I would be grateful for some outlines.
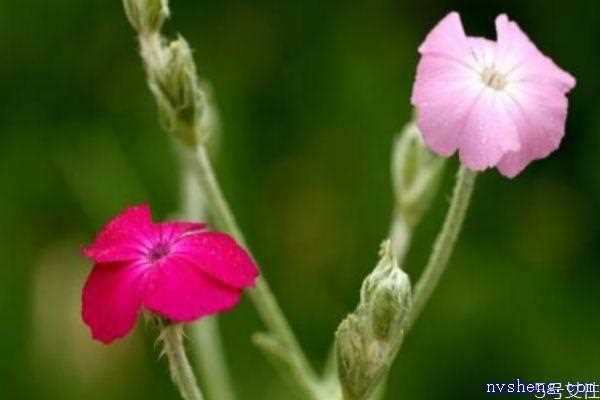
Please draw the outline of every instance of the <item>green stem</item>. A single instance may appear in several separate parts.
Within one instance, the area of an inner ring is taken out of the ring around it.
[[[207,397],[214,400],[234,400],[235,396],[231,378],[227,365],[219,327],[219,320],[217,316],[205,318],[187,328],[193,334],[194,351],[199,369],[201,379],[204,384]],[[183,172],[182,177],[182,210],[185,218],[192,220],[206,220],[206,202],[201,189],[196,182],[196,176],[193,169],[194,161],[183,148],[178,148]]]
[[[401,347],[406,334],[411,328],[420,315],[438,284],[442,275],[445,270],[456,243],[463,224],[474,188],[476,173],[461,165],[458,174],[449,209],[446,215],[444,223],[435,241],[432,252],[423,272],[415,288],[412,305],[408,314],[397,330],[397,335],[393,337],[390,350],[385,354],[384,366],[372,382],[369,389],[364,395],[362,400],[370,398],[379,385],[384,380],[392,365]]]
[[[200,374],[202,378],[208,398],[214,400],[234,400],[235,396],[226,362],[220,333],[218,317],[208,317],[191,326],[187,331],[192,333],[193,337],[196,342],[195,351]]]
[[[174,382],[180,391],[181,395],[184,400],[203,400],[203,396],[198,386],[183,345],[183,328],[179,325],[167,325],[160,334],[164,344],[164,350],[169,362],[169,366],[172,378]]]
[[[263,322],[272,334],[274,334],[284,347],[289,355],[286,360],[293,369],[296,382],[302,389],[304,393],[308,393],[311,399],[320,400],[320,392],[316,376],[296,339],[265,278],[262,274],[258,279],[254,288],[249,291],[249,295],[255,306]],[[199,144],[196,151],[196,171],[201,184],[212,208],[213,214],[219,227],[228,232],[241,244],[248,249],[244,236],[223,194],[216,177],[205,147]]]
[[[475,184],[476,173],[461,165],[459,170],[450,206],[442,228],[437,237],[431,254],[427,264],[415,288],[412,307],[407,319],[408,329],[412,326],[425,307],[433,292],[437,286],[442,275],[446,269],[448,262],[456,243],[463,224]]]
[[[412,226],[408,223],[404,215],[399,209],[395,210],[389,236],[391,241],[392,250],[400,265],[403,265],[403,261],[408,251],[412,237]]]

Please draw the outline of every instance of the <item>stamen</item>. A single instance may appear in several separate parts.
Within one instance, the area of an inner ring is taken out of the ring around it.
[[[505,75],[493,69],[494,68],[486,67],[481,74],[481,79],[484,84],[496,90],[502,90],[506,86],[507,82]]]
[[[150,251],[148,255],[148,260],[152,263],[153,263],[168,255],[170,253],[170,249],[169,245],[162,243],[160,243],[153,247]]]

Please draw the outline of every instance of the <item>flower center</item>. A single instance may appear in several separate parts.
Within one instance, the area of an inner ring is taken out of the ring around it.
[[[483,83],[489,87],[493,88],[495,90],[502,90],[506,86],[507,82],[505,75],[489,67],[486,67],[481,74],[481,79]]]
[[[170,248],[168,244],[160,243],[155,246],[151,249],[150,250],[148,256],[148,260],[149,260],[151,264],[161,259],[170,253]]]

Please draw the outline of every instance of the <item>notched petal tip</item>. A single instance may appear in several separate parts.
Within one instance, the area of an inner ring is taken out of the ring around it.
[[[501,14],[499,14],[495,19],[495,24],[497,32],[497,34],[500,29],[500,27],[504,27],[505,25],[506,24],[510,22],[509,18],[508,18],[507,14],[503,13]]]
[[[540,77],[546,77],[545,79],[553,85],[559,87],[565,94],[574,88],[576,81],[574,77],[555,63],[552,58],[547,56],[541,51],[517,22],[510,20],[506,14],[500,14],[496,19],[495,23],[497,35],[498,49],[498,60],[499,64],[504,64],[513,68],[527,66],[530,71],[529,74],[541,79]],[[531,79],[531,75],[525,79]]]
[[[428,52],[453,54],[459,58],[463,57],[468,50],[466,43],[466,36],[459,13],[454,10],[445,16],[428,34],[424,42],[418,48],[419,53],[424,54]]]

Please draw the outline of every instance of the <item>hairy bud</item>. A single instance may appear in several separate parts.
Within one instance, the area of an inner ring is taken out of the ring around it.
[[[158,32],[161,28],[164,22],[169,15],[168,5],[166,0],[123,0],[126,14],[129,21],[134,28],[141,33],[151,33]]]
[[[149,83],[157,101],[161,117],[165,129],[173,133],[187,145],[193,145],[205,139],[206,132],[200,132],[201,121],[204,103],[203,94],[198,83],[195,65],[193,59],[191,50],[184,38],[180,37],[161,49],[161,63],[149,65]]]
[[[357,309],[344,320],[338,328],[336,335],[336,346],[338,365],[338,371],[345,397],[349,399],[361,399],[369,388],[374,377],[382,370],[387,352],[392,351],[391,344],[392,335],[399,329],[410,308],[411,300],[411,289],[409,277],[400,269],[390,247],[390,241],[386,240],[382,245],[379,263],[373,271],[363,282],[361,289],[361,298]]]
[[[390,241],[386,240],[382,245],[380,253],[380,261],[372,273],[364,279],[361,289],[361,306],[365,308],[372,332],[378,339],[385,340],[389,338],[392,329],[397,326],[406,315],[411,303],[411,287],[410,280],[407,274],[399,268],[397,261],[392,252]]]
[[[429,206],[439,186],[440,177],[444,164],[444,159],[436,156],[425,147],[420,131],[414,122],[409,122],[398,137],[394,146],[392,158],[392,178],[397,204],[410,226],[416,226]]]

